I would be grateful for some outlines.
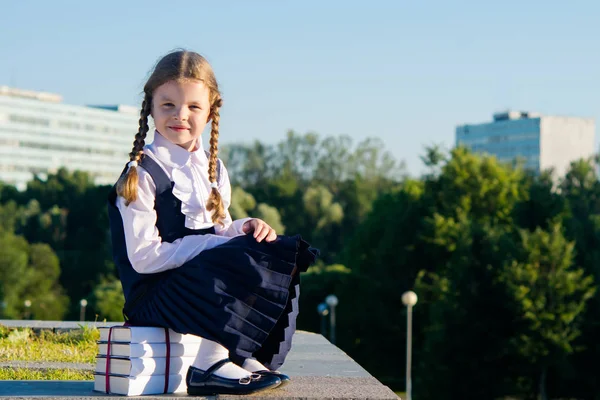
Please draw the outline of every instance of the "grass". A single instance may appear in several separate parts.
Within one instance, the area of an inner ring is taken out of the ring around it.
[[[84,326],[80,329],[62,333],[54,333],[50,331],[42,331],[37,335],[30,329],[11,329],[0,325],[0,362],[21,361],[89,363],[94,364],[97,351],[97,346],[96,342],[99,338],[99,331],[94,327]],[[5,367],[0,369],[0,379],[5,380],[89,380],[93,379],[93,373],[89,371],[84,371],[69,369],[36,369]]]
[[[81,329],[63,333],[53,333],[49,331],[42,331],[38,336],[30,329],[9,329],[0,325],[0,362],[15,361],[37,361],[60,362],[94,363],[97,350],[96,342],[99,338],[99,332],[96,328],[85,326]]]
[[[0,368],[0,380],[82,380],[93,380],[93,371],[84,371],[69,369],[38,370],[34,370],[23,368],[14,368],[8,367],[6,368]]]

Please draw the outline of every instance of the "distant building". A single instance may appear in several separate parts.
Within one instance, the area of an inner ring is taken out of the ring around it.
[[[80,106],[63,104],[60,96],[54,94],[21,90],[0,85],[0,181],[14,185],[22,191],[35,173],[43,179],[49,173],[54,173],[62,166],[72,171],[77,170],[89,172],[97,184],[111,184],[115,182],[127,161],[138,127],[139,109],[129,106]]]
[[[525,163],[525,167],[537,172],[550,168],[554,168],[556,176],[563,176],[567,171],[570,163],[575,160],[592,156],[596,153],[595,142],[595,124],[593,119],[571,117],[543,116],[539,114],[527,112],[508,111],[499,113],[493,114],[493,122],[489,123],[460,125],[456,129],[456,145],[463,145],[470,148],[474,151],[494,155],[501,161],[510,162],[520,157]]]

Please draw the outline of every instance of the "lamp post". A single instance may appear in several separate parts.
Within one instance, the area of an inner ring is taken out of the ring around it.
[[[28,320],[29,318],[30,320],[30,308],[32,304],[31,300],[27,299],[24,301],[25,311],[24,319]]]
[[[412,400],[412,393],[411,370],[412,348],[412,310],[413,306],[417,303],[418,298],[416,294],[412,291],[406,291],[402,296],[402,300],[403,304],[407,307],[407,328],[406,371],[406,400]]]
[[[325,302],[329,307],[330,313],[330,342],[335,345],[336,340],[335,331],[336,331],[335,308],[339,302],[337,296],[332,294],[326,297]]]
[[[80,299],[80,321],[84,321],[85,319],[85,310],[88,303],[86,299],[82,299],[81,301]]]
[[[326,317],[329,313],[328,305],[324,303],[320,303],[317,308],[318,313],[320,317],[321,329],[321,333],[325,338],[326,334]]]

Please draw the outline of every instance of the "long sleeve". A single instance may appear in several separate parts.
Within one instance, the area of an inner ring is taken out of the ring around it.
[[[215,231],[217,235],[229,237],[233,237],[245,234],[242,229],[245,222],[252,218],[244,218],[233,221],[229,211],[229,207],[231,203],[231,197],[232,193],[230,181],[226,168],[222,164],[220,172],[221,174],[219,185],[219,190],[225,210],[226,217],[223,221],[224,226],[218,225],[220,224],[215,225]]]
[[[226,242],[230,239],[229,235],[190,235],[176,240],[171,243],[162,241],[156,226],[157,215],[154,209],[154,203],[156,188],[151,176],[143,168],[138,167],[139,182],[137,200],[126,206],[125,201],[120,195],[117,199],[117,206],[122,216],[128,257],[135,271],[144,274],[155,273],[179,267],[203,251],[217,246]]]

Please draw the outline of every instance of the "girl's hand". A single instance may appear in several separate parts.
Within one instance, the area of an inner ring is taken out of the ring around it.
[[[278,237],[274,229],[270,227],[267,223],[259,219],[253,218],[252,220],[246,221],[242,227],[243,232],[246,233],[254,232],[253,237],[259,242],[263,241],[270,242],[274,241]]]

